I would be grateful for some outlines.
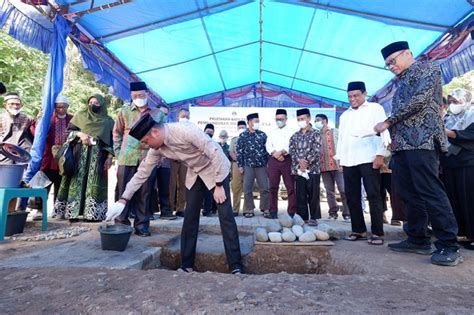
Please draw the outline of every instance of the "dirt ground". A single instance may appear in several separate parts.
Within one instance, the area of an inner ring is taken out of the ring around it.
[[[261,314],[329,314],[401,314],[423,313],[428,314],[474,314],[474,253],[463,251],[465,262],[456,268],[434,266],[429,263],[429,256],[391,252],[385,247],[368,246],[365,242],[355,243],[337,241],[331,252],[335,264],[352,264],[355,275],[301,275],[284,273],[260,275],[233,275],[209,272],[185,274],[163,269],[145,270],[116,270],[96,268],[0,268],[2,291],[0,295],[0,313],[5,314],[224,314],[230,313]]]

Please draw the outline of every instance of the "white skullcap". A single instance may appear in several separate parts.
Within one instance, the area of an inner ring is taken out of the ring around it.
[[[63,95],[58,95],[55,101],[55,103],[62,103],[69,104],[68,101],[67,97]]]

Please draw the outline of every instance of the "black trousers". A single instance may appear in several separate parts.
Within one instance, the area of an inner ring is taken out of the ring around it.
[[[380,236],[384,236],[383,227],[383,209],[382,200],[380,192],[381,178],[380,171],[377,169],[373,169],[372,162],[349,167],[343,167],[343,171],[346,194],[347,202],[351,217],[352,232],[357,233],[365,233],[367,230],[363,213],[361,195],[361,178],[366,191],[369,204],[371,220],[371,233]]]
[[[457,238],[458,228],[455,217],[443,185],[439,177],[439,160],[438,153],[433,150],[411,150],[409,151],[400,151],[393,155],[394,163],[393,175],[397,185],[400,189],[400,194],[406,206],[407,225],[405,230],[408,235],[408,241],[417,244],[431,244],[430,238],[427,234],[427,225],[430,220],[433,232],[437,240],[434,245],[439,249],[454,250],[458,250]]]
[[[193,268],[195,259],[196,248],[198,235],[201,205],[203,204],[204,196],[209,190],[199,176],[191,189],[187,191],[186,199],[187,201],[181,236],[181,266],[184,268]],[[217,204],[217,208],[223,241],[228,264],[231,270],[242,268],[241,255],[238,231],[232,209],[229,184],[229,175],[223,182],[226,198],[225,203]],[[214,189],[210,190],[213,194]]]
[[[381,191],[381,195],[383,210],[384,212],[388,210],[387,203],[387,192],[391,199],[392,197],[391,178],[391,173],[381,173],[381,183],[380,187]]]
[[[303,177],[296,175],[295,178],[296,206],[298,215],[300,215],[304,220],[313,219],[321,219],[320,198],[320,174],[310,174],[308,180]],[[308,206],[309,208],[309,216],[308,213]]]
[[[115,221],[119,223],[130,225],[129,216],[131,212],[135,214],[134,225],[135,228],[148,228],[150,219],[153,214],[151,210],[152,203],[151,192],[154,188],[156,172],[152,172],[149,178],[133,196],[131,200],[127,204],[122,213]],[[138,169],[138,166],[123,166],[119,165],[117,172],[117,188],[118,196],[121,196],[125,190],[126,186]]]
[[[160,212],[162,214],[171,214],[172,212],[170,202],[169,190],[170,176],[171,175],[170,168],[158,167],[153,170],[152,174],[155,174],[156,181],[152,190],[151,195],[152,205],[151,209],[152,213],[156,213]]]
[[[442,179],[455,216],[458,224],[458,236],[464,236],[471,240],[474,240],[474,189],[473,191],[474,183],[474,166],[463,166],[465,167],[449,168],[443,168],[443,174]]]
[[[205,195],[204,199],[203,208],[203,215],[207,215],[211,213],[216,213],[217,209],[217,205],[214,199],[212,191],[208,191]]]

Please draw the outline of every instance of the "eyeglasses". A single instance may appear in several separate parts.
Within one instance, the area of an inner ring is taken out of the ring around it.
[[[391,65],[392,66],[396,65],[397,61],[396,62],[396,58],[402,54],[403,54],[404,51],[402,51],[387,62],[385,64],[384,68],[389,69]]]

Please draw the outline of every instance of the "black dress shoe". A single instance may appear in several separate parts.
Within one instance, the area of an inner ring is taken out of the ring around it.
[[[184,212],[182,211],[177,211],[175,215],[178,217],[184,217]]]
[[[148,229],[149,228],[135,228],[135,234],[142,237],[147,237],[151,236],[151,234]]]

